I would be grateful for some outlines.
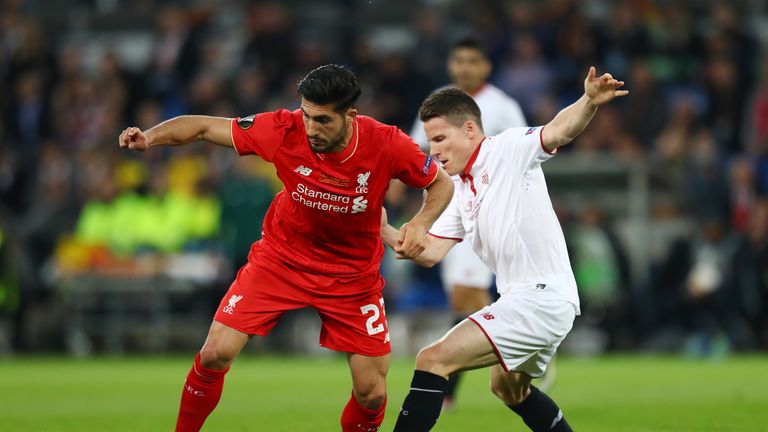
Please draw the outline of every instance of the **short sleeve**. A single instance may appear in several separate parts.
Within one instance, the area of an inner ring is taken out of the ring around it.
[[[511,163],[518,167],[520,171],[526,171],[534,166],[538,165],[553,157],[558,152],[556,151],[549,153],[543,145],[542,134],[544,126],[526,128],[510,128],[503,132],[495,138],[501,141],[497,149]]]
[[[286,134],[295,127],[295,117],[289,110],[282,110],[256,114],[245,117],[233,119],[230,127],[232,140],[236,150],[240,156],[255,154],[267,161],[273,161],[275,155],[285,140]]]
[[[421,151],[411,138],[396,128],[390,140],[389,145],[392,156],[392,177],[398,179],[409,186],[422,189],[428,186],[434,181],[438,174],[438,169],[437,165],[432,158]]]
[[[458,198],[458,194],[455,192],[449,204],[443,213],[438,218],[429,230],[429,234],[435,237],[449,239],[458,241],[462,241],[465,235],[463,224],[461,218]]]

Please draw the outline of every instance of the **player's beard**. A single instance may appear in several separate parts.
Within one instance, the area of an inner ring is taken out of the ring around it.
[[[345,139],[349,125],[346,121],[345,124],[336,135],[328,139],[320,139],[316,145],[312,140],[308,135],[308,141],[313,152],[320,153],[332,153],[342,151],[345,147]]]

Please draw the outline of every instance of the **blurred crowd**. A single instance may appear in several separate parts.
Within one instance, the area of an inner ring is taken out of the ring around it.
[[[234,152],[201,144],[134,155],[117,147],[118,132],[131,124],[145,129],[178,114],[199,114],[234,117],[281,108],[297,109],[296,80],[313,67],[332,62],[350,66],[363,83],[360,112],[408,131],[423,97],[448,82],[444,58],[456,37],[473,32],[487,44],[495,70],[490,80],[520,103],[531,126],[545,123],[580,94],[590,64],[626,82],[631,96],[601,109],[590,127],[560,156],[567,158],[601,153],[617,163],[643,165],[651,192],[647,212],[654,243],[647,252],[649,264],[639,272],[631,264],[631,236],[620,235],[622,217],[597,199],[574,206],[555,204],[564,226],[584,307],[576,340],[591,341],[597,350],[643,348],[707,355],[768,347],[768,35],[764,30],[768,12],[763,2],[628,0],[464,1],[444,0],[400,1],[230,1],[211,2],[63,0],[0,0],[0,320],[18,349],[51,348],[25,345],[24,328],[35,325],[31,311],[56,301],[58,281],[74,274],[130,270],[137,256],[204,253],[223,261],[222,280],[227,281],[244,261],[250,242],[259,237],[261,220],[279,184],[271,167],[257,158],[237,158]],[[391,309],[416,310],[444,305],[436,271],[389,268]],[[419,203],[419,196],[395,187],[387,202],[391,220],[408,217]]]

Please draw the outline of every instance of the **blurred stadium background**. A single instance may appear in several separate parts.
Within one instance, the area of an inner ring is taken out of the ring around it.
[[[294,84],[303,73],[326,62],[342,63],[356,70],[364,87],[359,111],[409,132],[421,100],[435,87],[448,83],[444,61],[452,40],[472,32],[487,42],[495,66],[491,81],[519,101],[531,126],[545,123],[580,94],[586,69],[592,64],[626,81],[632,95],[602,108],[591,126],[558,157],[544,165],[551,193],[566,234],[585,312],[563,346],[562,405],[581,400],[576,389],[567,390],[568,373],[578,374],[584,358],[633,374],[638,364],[677,365],[671,358],[720,375],[746,361],[758,375],[768,343],[768,54],[768,6],[765,1],[559,0],[527,1],[390,0],[194,1],[137,0],[0,0],[0,375],[0,388],[31,355],[55,356],[37,369],[23,368],[31,377],[80,357],[118,355],[160,358],[168,353],[184,354],[185,362],[175,361],[166,424],[175,413],[177,394],[193,353],[202,343],[214,309],[259,231],[262,217],[279,185],[269,164],[206,145],[134,154],[117,149],[117,134],[129,124],[146,128],[177,114],[204,114],[231,117],[298,105]],[[393,349],[404,378],[416,350],[444,332],[451,320],[437,269],[425,270],[388,257],[383,266]],[[251,341],[245,352],[307,357],[334,363],[334,356],[316,346],[320,323],[313,312],[289,314],[270,337]],[[405,221],[420,204],[420,194],[393,188],[386,203],[391,221]],[[650,427],[593,427],[589,430],[706,430],[702,427],[658,423]],[[297,359],[296,371],[285,379],[301,381],[315,362]],[[59,430],[30,423],[10,423],[2,430]],[[742,423],[739,430],[764,430],[765,418]],[[712,386],[705,373],[679,385]],[[762,392],[740,395],[747,400],[768,400],[765,384]],[[15,406],[1,395],[0,419]],[[587,399],[598,374],[580,390]],[[645,363],[648,354],[672,356]],[[732,389],[761,387],[737,381]],[[389,403],[394,412],[403,384]],[[617,353],[639,359],[611,361]],[[30,388],[24,379],[12,389]],[[153,430],[156,425],[125,430]],[[101,430],[84,424],[80,430]]]

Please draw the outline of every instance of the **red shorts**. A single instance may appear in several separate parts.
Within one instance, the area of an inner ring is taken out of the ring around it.
[[[272,259],[261,258],[242,266],[219,306],[213,320],[245,333],[264,336],[270,332],[284,312],[311,306],[317,311],[322,321],[320,345],[335,351],[354,353],[369,356],[380,356],[390,353],[389,333],[384,310],[384,300],[381,293],[384,285],[383,279],[379,273],[359,278],[339,278],[306,273]]]

